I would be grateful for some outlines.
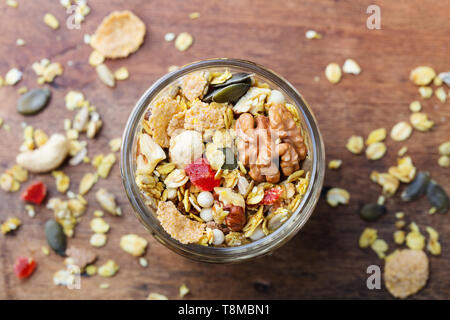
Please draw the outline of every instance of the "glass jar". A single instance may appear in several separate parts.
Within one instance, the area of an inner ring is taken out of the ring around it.
[[[151,233],[158,241],[180,255],[199,261],[214,263],[233,263],[245,261],[271,253],[296,235],[305,224],[313,212],[320,195],[323,183],[325,170],[325,157],[323,141],[315,118],[310,108],[304,99],[288,81],[268,69],[248,61],[232,59],[213,59],[192,63],[164,76],[157,81],[144,93],[135,106],[128,120],[124,131],[120,165],[122,178],[128,198],[139,220]],[[232,73],[239,72],[252,73],[258,81],[268,83],[271,89],[277,89],[283,93],[287,101],[298,108],[301,119],[304,139],[308,149],[308,157],[303,161],[302,168],[310,172],[310,182],[306,193],[297,209],[283,225],[269,235],[251,243],[235,247],[211,247],[194,244],[185,245],[172,238],[162,227],[157,219],[155,210],[146,205],[134,178],[136,166],[136,145],[138,134],[141,129],[141,121],[149,105],[163,95],[166,89],[176,83],[185,75],[197,71],[222,71],[228,68]]]

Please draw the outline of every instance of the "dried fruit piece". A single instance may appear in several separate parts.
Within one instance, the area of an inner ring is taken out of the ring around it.
[[[182,186],[188,182],[189,178],[186,174],[185,170],[181,169],[175,169],[168,175],[164,181],[164,185],[165,184],[167,188],[177,188]]]
[[[342,76],[342,72],[340,66],[336,63],[331,63],[329,64],[328,64],[325,70],[325,75],[329,82],[335,84],[339,82]]]
[[[146,31],[145,24],[135,15],[129,11],[114,11],[104,19],[92,37],[90,43],[92,47],[101,53],[107,58],[123,58],[136,51],[137,51],[143,42]]]
[[[137,165],[136,174],[145,174],[149,175],[153,173],[154,170],[158,163],[166,158],[166,155],[163,149],[149,135],[145,134],[141,134],[139,137],[138,147],[139,145],[139,153],[137,157]]]
[[[450,156],[450,141],[446,141],[440,145],[438,149],[440,154],[446,156]]]
[[[282,189],[278,187],[275,187],[264,191],[264,196],[261,203],[265,205],[269,205],[273,204],[278,201],[283,191]]]
[[[14,267],[14,272],[17,278],[22,279],[29,278],[34,271],[37,265],[36,261],[32,258],[23,257],[19,257],[16,261]]]
[[[423,251],[413,250],[409,250],[397,250],[386,258],[384,276],[385,284],[389,292],[396,298],[406,298],[406,297],[416,293],[424,287],[428,279],[429,274],[428,259],[426,255]]]
[[[47,192],[47,188],[45,184],[44,183],[40,181],[36,181],[28,186],[24,191],[22,194],[22,199],[25,201],[30,202],[36,204],[41,204],[45,197]]]
[[[185,167],[185,171],[189,176],[190,181],[195,185],[204,191],[210,191],[219,186],[220,184],[220,179],[215,179],[216,172],[212,169],[207,160],[203,158],[199,158],[199,159],[190,164]]]

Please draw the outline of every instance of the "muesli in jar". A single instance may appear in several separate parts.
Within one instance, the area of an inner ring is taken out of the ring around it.
[[[301,119],[295,106],[287,102],[283,93],[259,81],[250,73],[232,73],[228,70],[215,71],[199,71],[187,74],[150,104],[141,122],[142,128],[137,139],[135,181],[148,205],[156,211],[156,216],[164,229],[171,237],[184,244],[194,243],[209,246],[240,246],[262,238],[279,228],[296,211],[308,187],[310,173],[302,169],[302,164],[308,154],[301,127]]]

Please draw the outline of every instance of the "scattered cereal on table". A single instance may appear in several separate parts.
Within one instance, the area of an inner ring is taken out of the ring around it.
[[[359,154],[363,151],[364,147],[364,141],[362,137],[360,136],[356,136],[352,135],[347,142],[346,147],[349,151],[355,154]]]
[[[153,292],[148,295],[147,300],[168,300],[168,298],[167,297],[163,295],[158,293]]]
[[[339,205],[340,204],[348,204],[350,199],[350,194],[345,189],[339,188],[330,188],[332,189],[328,190],[326,198],[327,198],[327,202],[330,206],[335,207]]]
[[[111,259],[109,259],[106,263],[98,268],[98,274],[103,277],[111,277],[115,275],[119,269],[119,267],[115,261]]]
[[[95,49],[101,53],[107,58],[123,58],[138,50],[144,40],[146,29],[145,24],[135,15],[129,11],[114,11],[104,19],[91,38],[90,45]]]
[[[342,72],[340,66],[336,63],[331,63],[329,64],[328,64],[325,70],[325,75],[329,82],[335,84],[339,82],[342,76]]]
[[[121,237],[120,242],[120,247],[126,252],[134,256],[138,257],[143,255],[144,254],[148,244],[147,240],[134,234],[129,234]]]
[[[180,51],[185,51],[192,45],[193,41],[193,37],[187,32],[182,32],[176,37],[175,44],[175,48]]]
[[[305,37],[308,39],[320,39],[322,38],[321,33],[320,35],[317,31],[313,30],[308,30],[307,32],[306,30]]]
[[[420,66],[413,69],[410,73],[410,80],[416,85],[421,86],[425,86],[431,83],[435,77],[436,75],[435,71],[430,67],[426,66]]]
[[[3,223],[0,227],[2,234],[6,234],[11,232],[17,230],[21,225],[22,224],[20,219],[15,217],[10,217],[12,218],[9,218],[5,221]]]
[[[385,284],[389,292],[396,298],[405,298],[416,293],[424,287],[428,279],[429,273],[428,259],[425,253],[419,250],[398,250],[388,256],[385,260],[385,265],[384,276]]]
[[[361,68],[357,62],[355,60],[351,59],[346,59],[342,68],[342,69],[344,73],[357,75],[361,73]]]
[[[52,14],[50,13],[46,13],[44,16],[44,23],[48,26],[53,29],[58,29],[59,27],[59,22],[57,18]]]
[[[190,289],[185,285],[187,284],[182,284],[179,289],[179,296],[180,298],[184,298],[190,291]]]

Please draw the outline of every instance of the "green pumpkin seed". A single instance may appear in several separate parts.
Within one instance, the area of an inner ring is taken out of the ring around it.
[[[428,185],[426,192],[427,197],[432,206],[436,208],[436,212],[443,213],[447,212],[449,208],[449,199],[447,194],[443,187],[438,184],[433,180],[431,180]]]
[[[400,198],[404,201],[410,201],[418,199],[421,196],[425,193],[430,180],[430,176],[428,172],[418,172],[416,175],[415,179],[410,183],[402,193]]]
[[[223,103],[229,103],[234,104],[247,92],[250,87],[250,84],[242,83],[237,83],[221,88],[217,89],[208,94],[203,100],[203,101],[208,103],[212,102]]]
[[[18,99],[17,106],[17,110],[20,114],[27,115],[32,115],[40,111],[48,105],[51,95],[51,91],[47,88],[42,89],[33,89],[24,94]]]
[[[369,203],[371,204],[367,204],[361,209],[360,213],[360,217],[365,220],[368,221],[374,221],[381,217],[382,215],[386,213],[386,208],[384,205],[380,205],[376,203]]]
[[[253,81],[252,78],[253,74],[243,73],[236,73],[232,75],[232,77],[223,83],[217,84],[211,84],[211,87],[216,88],[221,88],[232,84],[241,83],[245,83],[251,85]]]
[[[225,156],[225,162],[222,166],[222,169],[225,170],[234,170],[238,165],[237,160],[235,156],[235,153],[232,148],[222,148],[221,150]]]
[[[51,219],[46,222],[45,229],[46,238],[49,245],[58,255],[65,256],[66,244],[66,236],[61,225],[54,219]]]

